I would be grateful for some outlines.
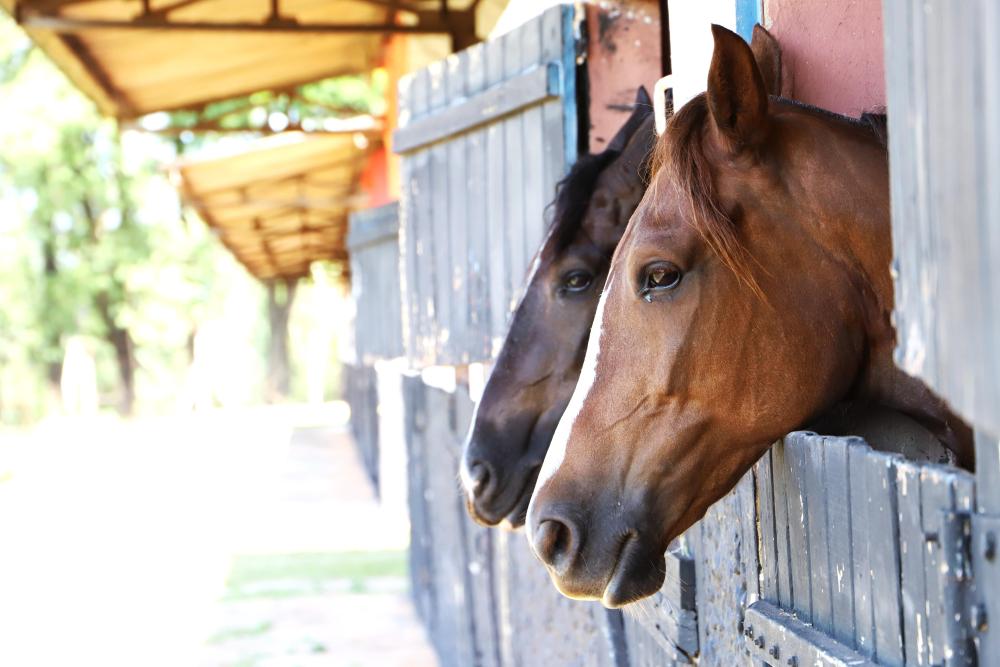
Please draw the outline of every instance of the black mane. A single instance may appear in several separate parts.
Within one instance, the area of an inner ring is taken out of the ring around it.
[[[606,150],[599,153],[584,155],[575,162],[567,175],[557,185],[555,198],[551,205],[554,211],[549,233],[554,237],[556,252],[562,252],[572,243],[580,229],[593,192],[600,174],[622,153],[612,150]]]

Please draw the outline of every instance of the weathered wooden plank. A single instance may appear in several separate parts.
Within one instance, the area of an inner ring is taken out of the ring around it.
[[[480,128],[467,134],[467,174],[468,238],[466,270],[467,274],[467,311],[466,334],[463,346],[469,356],[470,361],[486,361],[489,357],[489,301],[488,278],[489,265],[488,256],[487,208],[487,164],[489,157],[486,151],[486,129]],[[467,78],[466,83],[469,95],[473,96],[483,91],[486,83],[485,47],[481,42],[468,50]]]
[[[427,477],[427,458],[425,452],[424,428],[426,424],[425,388],[419,377],[403,376],[406,446],[408,461],[408,503],[410,511],[411,536],[409,548],[411,588],[417,612],[428,627],[433,627],[436,607],[433,565],[433,540],[429,525],[431,514],[426,500]]]
[[[850,498],[852,519],[851,528],[851,540],[854,563],[854,607],[856,647],[864,655],[873,657],[875,649],[875,627],[872,581],[874,575],[870,555],[871,532],[868,517],[870,498],[868,489],[867,458],[872,450],[860,439],[852,439],[848,445],[848,463],[850,478]]]
[[[813,612],[810,570],[811,556],[809,540],[808,513],[809,496],[810,490],[808,484],[808,452],[809,440],[812,434],[797,431],[785,437],[786,456],[789,466],[786,491],[788,495],[789,546],[794,610],[800,613],[803,619],[811,622]]]
[[[921,469],[921,519],[925,539],[924,552],[924,561],[926,601],[925,607],[927,622],[926,632],[928,649],[927,654],[929,664],[936,664],[942,661],[945,642],[945,617],[950,611],[945,608],[940,578],[938,572],[944,561],[941,542],[942,520],[942,511],[952,508],[951,489],[946,476],[937,468],[928,466]]]
[[[424,355],[428,363],[434,363],[447,348],[451,333],[452,292],[451,287],[452,268],[448,208],[450,196],[450,186],[448,162],[449,156],[447,146],[443,144],[434,144],[427,150],[430,155],[432,216],[431,229],[433,244],[434,281],[433,286],[434,317],[429,323],[432,339]],[[446,61],[438,61],[428,66],[431,84],[430,93],[431,112],[435,112],[445,107],[448,102],[447,88],[448,72]]]
[[[407,153],[496,121],[539,105],[551,98],[560,96],[562,89],[562,72],[560,63],[544,63],[520,74],[512,73],[501,88],[492,88],[451,107],[440,113],[425,117],[395,132],[393,138],[393,150],[397,153]]]
[[[825,438],[818,436],[809,439],[805,453],[805,464],[806,480],[809,496],[807,507],[808,517],[809,567],[812,605],[812,622],[815,627],[827,633],[832,633],[833,625],[832,599],[830,590],[831,572],[827,531],[828,523],[827,511],[828,499],[825,481],[825,458],[824,454],[827,443]]]
[[[524,148],[523,182],[524,214],[523,251],[527,267],[542,241],[545,228],[544,208],[552,192],[544,192],[542,188],[544,179],[543,175],[545,164],[543,122],[543,111],[538,105],[524,110],[522,125],[522,141]],[[543,16],[539,15],[519,28],[522,36],[520,54],[522,67],[530,67],[542,61],[542,26]],[[556,65],[555,70],[557,80],[561,71],[560,66]]]
[[[751,468],[738,483],[734,491],[740,507],[740,523],[741,569],[745,583],[746,591],[744,605],[760,599],[760,567],[758,543],[759,543],[756,491],[757,484],[755,468]]]
[[[527,264],[524,241],[525,213],[524,191],[525,183],[522,177],[525,166],[523,135],[524,115],[517,115],[503,120],[504,136],[504,156],[502,162],[506,171],[505,190],[507,205],[504,225],[508,283],[506,287],[506,300],[505,317],[515,305],[515,297],[522,287]],[[524,68],[521,57],[523,33],[517,29],[502,36],[504,55],[504,72],[506,77],[513,77]]]
[[[895,483],[895,457],[869,450],[867,460],[868,526],[869,555],[872,574],[872,595],[875,623],[875,654],[878,662],[889,665],[899,665],[903,664],[902,632],[900,610],[901,599],[899,587],[900,581],[898,545],[899,535]]]
[[[828,549],[832,621],[832,635],[842,643],[853,646],[855,632],[853,606],[853,563],[851,545],[850,481],[848,463],[848,441],[843,438],[824,438],[825,473],[823,483],[826,494],[827,530],[825,537]]]
[[[433,183],[429,151],[420,151],[409,159],[412,165],[414,186],[410,195],[416,203],[414,207],[414,224],[410,226],[414,232],[413,264],[416,277],[416,331],[415,342],[411,358],[415,361],[425,359],[432,346],[429,341],[432,337],[434,316],[434,278],[435,268],[433,260],[433,212],[432,199]],[[419,117],[430,112],[430,70],[425,68],[415,73],[413,83],[413,118]]]
[[[792,613],[784,611],[765,601],[759,601],[751,606],[746,612],[746,625],[748,629],[746,645],[752,656],[764,664],[805,665],[820,667],[860,667],[874,664],[863,656],[806,623]]]
[[[896,305],[898,332],[898,361],[909,372],[923,379],[963,415],[992,433],[1000,433],[1000,353],[994,342],[1000,338],[1000,290],[996,289],[1000,272],[1000,235],[994,223],[1000,213],[1000,197],[991,185],[1000,174],[1000,133],[994,121],[1000,111],[1000,52],[993,34],[1000,28],[1000,12],[992,2],[956,3],[937,0],[916,4],[900,0],[886,2],[886,52],[895,259],[897,264]],[[964,322],[959,331],[952,323]]]
[[[777,601],[782,608],[793,609],[793,598],[791,567],[792,556],[790,552],[789,501],[789,462],[784,441],[780,441],[771,448],[772,472],[772,480],[774,492],[775,534],[777,585]]]
[[[487,174],[486,211],[486,226],[489,249],[488,259],[489,267],[488,281],[491,347],[496,352],[506,330],[508,306],[507,296],[508,264],[506,243],[507,209],[509,203],[505,197],[507,172],[504,156],[504,127],[502,123],[490,124],[486,131]],[[504,42],[499,39],[486,43],[486,64],[487,86],[497,85],[504,79]]]
[[[757,500],[759,525],[760,563],[761,568],[760,577],[761,598],[778,604],[778,570],[774,505],[775,507],[774,489],[772,481],[772,447],[757,464],[756,478],[757,482]]]
[[[926,542],[923,527],[921,493],[921,465],[909,462],[900,462],[896,467],[898,508],[899,516],[902,612],[904,635],[904,647],[907,664],[927,665],[927,621],[924,554],[926,547]]]
[[[468,363],[466,329],[468,316],[467,287],[467,267],[469,214],[467,156],[467,136],[459,135],[451,138],[447,144],[448,164],[448,205],[447,212],[450,255],[448,289],[448,299],[450,303],[450,321],[438,324],[448,326],[448,335],[443,359],[453,364]],[[468,55],[464,53],[450,56],[447,61],[448,73],[447,93],[450,100],[465,98],[466,93],[466,80],[468,65]]]
[[[415,361],[419,326],[419,284],[416,258],[417,234],[417,215],[416,211],[418,191],[414,160],[408,158],[400,161],[401,194],[399,239],[400,257],[399,273],[402,304],[402,325],[405,349],[409,360]],[[407,122],[413,111],[417,74],[400,79],[398,101],[399,106],[400,122]]]
[[[568,22],[563,17],[563,8],[558,7],[547,11],[542,15],[541,34],[542,59],[546,62],[560,61],[560,76],[564,81],[560,87],[565,90],[563,98],[544,103],[541,108],[544,141],[542,146],[544,154],[544,164],[542,184],[542,192],[549,202],[554,197],[556,184],[566,172],[576,157],[574,148],[572,155],[567,155],[564,145],[566,119],[575,124],[576,120],[575,99],[575,76],[573,72],[573,60],[567,67],[567,45],[571,52],[574,41],[570,33],[563,34]]]

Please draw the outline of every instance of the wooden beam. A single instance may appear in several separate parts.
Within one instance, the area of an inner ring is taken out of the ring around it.
[[[230,32],[276,34],[357,34],[361,33],[392,34],[454,34],[454,28],[435,13],[422,13],[416,25],[385,23],[302,23],[290,18],[272,19],[259,23],[238,22],[173,21],[169,17],[155,13],[129,20],[75,18],[39,13],[25,6],[20,13],[20,24],[26,28],[68,33],[102,29],[137,30],[170,30],[196,32]]]

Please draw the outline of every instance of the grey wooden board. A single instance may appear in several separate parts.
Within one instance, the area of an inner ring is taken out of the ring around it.
[[[760,594],[763,599],[777,601],[778,597],[777,550],[774,506],[775,502],[772,478],[772,450],[769,450],[757,464],[757,490],[759,531],[758,540],[760,547]]]
[[[896,468],[899,515],[902,603],[902,616],[904,624],[905,645],[904,649],[908,664],[927,664],[927,643],[928,629],[925,581],[926,570],[925,561],[926,541],[923,527],[921,495],[921,466],[911,462],[901,462]]]
[[[688,665],[693,664],[689,656],[683,653],[675,647],[658,640],[655,635],[650,634],[646,624],[642,622],[641,612],[625,612],[624,619],[625,637],[628,648],[628,664],[632,667],[667,667],[675,665]]]
[[[436,606],[433,567],[434,559],[432,535],[429,525],[430,515],[425,494],[428,460],[424,448],[424,429],[427,418],[423,381],[417,376],[405,376],[403,381],[406,442],[408,461],[408,499],[411,533],[409,555],[411,590],[418,613],[429,629],[434,627]]]
[[[814,667],[859,667],[874,664],[863,656],[799,619],[796,615],[782,610],[767,601],[760,601],[751,606],[747,611],[745,624],[747,628],[746,645],[751,655],[767,664],[791,664]]]
[[[489,155],[486,148],[487,132],[486,128],[478,128],[468,134],[466,142],[468,175],[467,188],[468,193],[467,300],[468,317],[463,351],[467,352],[470,359],[487,359],[490,355],[489,318],[489,263],[487,181]],[[486,47],[481,43],[468,50],[467,87],[470,95],[475,95],[486,88]]]
[[[829,587],[831,596],[832,636],[839,641],[853,645],[855,634],[853,600],[853,561],[851,547],[850,480],[848,465],[848,441],[842,438],[824,438],[825,469],[823,483],[826,493],[827,528],[825,538],[829,553]]]
[[[424,118],[396,131],[393,138],[393,150],[397,153],[407,153],[439,141],[445,140],[456,134],[466,132],[536,105],[550,98],[561,95],[562,80],[561,63],[551,62],[536,66],[517,76],[511,77],[503,89],[489,89],[440,114]]]
[[[469,210],[467,175],[467,135],[455,136],[447,145],[447,187],[448,199],[446,213],[448,231],[446,237],[449,249],[449,254],[446,289],[449,294],[441,296],[450,301],[450,318],[445,346],[448,358],[460,363],[468,361],[466,332],[468,312],[468,303],[465,298],[467,291],[467,269]],[[448,75],[447,95],[451,99],[460,98],[466,95],[467,87],[468,56],[465,52],[448,57],[447,61]]]
[[[466,548],[466,579],[469,587],[474,643],[474,664],[480,667],[490,667],[500,664],[499,629],[493,592],[494,586],[494,548],[493,543],[494,531],[469,521],[464,508],[464,503],[459,500],[458,511],[465,536]],[[474,406],[466,391],[456,391],[454,398],[454,419],[452,425],[452,441],[456,455],[460,456],[464,433],[472,417]]]
[[[896,287],[897,356],[901,367],[924,380],[975,425],[997,435],[1000,431],[1000,339],[1000,218],[1000,123],[1000,9],[996,2],[969,2],[886,0],[884,20]]]
[[[555,182],[565,173],[576,150],[567,150],[566,137],[576,133],[575,97],[574,25],[577,15],[572,6],[558,6],[503,36],[404,77],[399,87],[406,117],[401,119],[396,150],[404,149],[402,202],[404,225],[401,245],[407,288],[405,300],[407,356],[413,367],[487,361],[505,332],[510,310],[523,285],[529,261],[543,238],[546,206],[554,195]]]
[[[873,571],[870,553],[870,532],[866,529],[869,501],[868,491],[869,477],[867,473],[867,457],[870,451],[864,443],[856,442],[848,446],[848,465],[851,482],[850,489],[851,515],[855,518],[851,526],[851,538],[854,560],[854,572],[855,646],[858,651],[867,656],[873,656],[875,648],[875,623],[872,585]]]
[[[808,454],[809,447],[812,442],[811,434],[803,433],[793,433],[785,438],[785,452],[788,468],[785,491],[787,495],[790,563],[794,609],[808,622],[813,619],[812,592],[810,569],[811,562],[808,523],[809,519]]]
[[[784,442],[773,445],[771,452],[772,470],[772,482],[774,490],[773,502],[775,513],[776,555],[777,561],[775,569],[778,577],[776,586],[778,603],[784,608],[793,608],[793,602],[791,568],[792,556],[789,550],[790,546],[789,506],[790,497],[788,476],[789,472]]]
[[[833,628],[832,620],[831,571],[829,560],[829,544],[827,535],[828,519],[827,515],[828,501],[828,490],[824,479],[826,439],[817,439],[803,451],[806,468],[806,475],[805,479],[809,497],[807,502],[809,555],[810,591],[812,606],[812,623],[817,629],[832,634]]]
[[[873,613],[875,620],[875,654],[878,662],[888,665],[899,665],[903,663],[900,607],[898,539],[898,518],[896,512],[894,457],[870,451],[867,457],[867,479],[868,507],[867,522],[873,605]]]
[[[349,218],[349,230],[347,240],[347,247],[350,252],[355,252],[371,244],[397,238],[399,225],[398,203],[395,202],[381,206],[353,212]]]
[[[402,356],[404,349],[404,332],[402,322],[402,300],[400,279],[399,226],[399,208],[395,203],[381,207],[353,213],[350,217],[350,231],[348,241],[352,279],[352,297],[355,304],[355,332],[356,358],[360,363],[369,364],[381,359],[390,359]]]
[[[750,571],[743,559],[745,552],[742,542],[744,538],[742,519],[745,514],[755,515],[755,507],[745,505],[745,499],[752,496],[754,482],[752,473],[747,473],[736,486],[749,485],[749,495],[736,488],[710,508],[704,517],[686,533],[695,557],[700,665],[734,665],[747,663],[747,654],[739,629],[748,594],[748,580],[755,580],[758,572]]]
[[[685,656],[697,656],[699,643],[696,604],[696,577],[694,560],[675,551],[665,554],[666,570],[665,581],[659,592],[648,598],[637,603],[625,613],[631,628],[629,635],[630,640],[641,640],[643,653],[648,656],[656,655],[653,644],[660,646],[660,661],[677,660]],[[637,664],[629,651],[630,664]]]

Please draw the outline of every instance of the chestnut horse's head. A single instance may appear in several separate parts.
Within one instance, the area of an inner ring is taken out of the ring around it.
[[[773,441],[828,409],[866,379],[867,359],[892,345],[888,163],[884,144],[868,125],[770,96],[748,45],[737,35],[715,25],[715,49],[706,92],[677,111],[655,151],[652,180],[617,249],[601,299],[579,381],[544,462],[528,514],[532,545],[560,590],[571,597],[600,598],[606,606],[620,606],[656,592],[664,579],[663,554],[669,542],[700,518],[711,504],[727,493]]]
[[[506,519],[512,526],[521,526],[537,475],[554,430],[576,384],[596,306],[612,254],[645,189],[644,174],[656,139],[650,98],[641,88],[632,114],[603,152],[581,158],[558,187],[552,227],[535,258],[533,270],[477,409],[465,447],[461,471],[470,514],[484,524],[495,525]]]

